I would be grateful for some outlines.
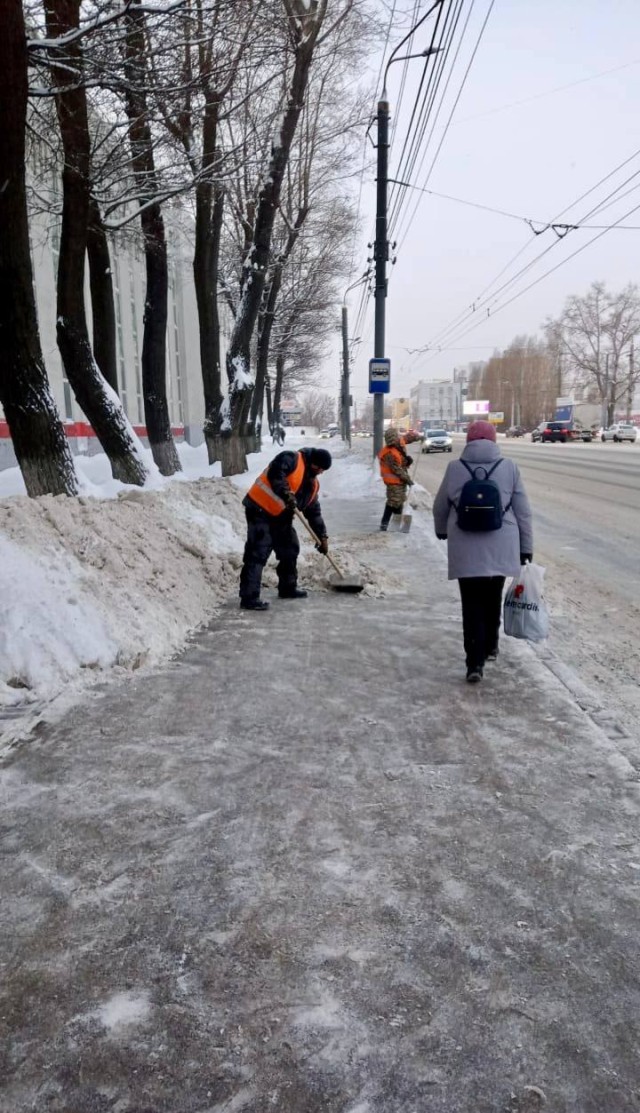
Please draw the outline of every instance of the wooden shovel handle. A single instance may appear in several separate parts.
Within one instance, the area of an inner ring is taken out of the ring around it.
[[[321,544],[320,540],[310,525],[305,517],[297,507],[295,507],[294,512],[296,516],[302,523],[314,541],[317,545]],[[330,562],[335,570],[342,579],[344,575],[328,552],[324,554]]]

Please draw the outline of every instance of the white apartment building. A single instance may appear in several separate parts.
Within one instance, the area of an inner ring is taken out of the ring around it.
[[[411,422],[414,426],[420,421],[427,421],[428,423],[454,425],[460,418],[462,412],[460,384],[449,379],[443,380],[421,380],[410,390],[411,406]]]
[[[175,438],[196,445],[203,441],[204,402],[200,364],[198,319],[192,273],[192,248],[178,228],[172,226],[169,206],[165,212],[170,259],[170,275],[167,338],[167,392],[170,417]],[[91,454],[102,450],[74,397],[65,375],[56,340],[56,280],[60,230],[58,218],[39,212],[32,214],[30,222],[31,253],[41,346],[51,388],[73,452]],[[145,283],[145,264],[138,237],[130,233],[112,238],[110,246],[116,320],[118,389],[123,407],[137,434],[146,444],[141,369]],[[0,407],[0,469],[17,465],[7,424]],[[227,307],[220,305],[223,332],[221,358],[224,367],[225,348],[230,332],[230,316]],[[91,330],[88,265],[85,285],[88,325]],[[227,379],[223,372],[223,389]]]

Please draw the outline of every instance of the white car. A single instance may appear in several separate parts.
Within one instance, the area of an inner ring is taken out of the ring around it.
[[[638,435],[637,427],[632,424],[619,422],[601,431],[601,441],[605,442],[609,440],[618,443],[625,441],[629,441],[634,444],[637,439]]]
[[[425,431],[423,435],[422,452],[427,453],[434,451],[452,452],[452,440],[450,435],[445,430],[439,429],[430,429]]]

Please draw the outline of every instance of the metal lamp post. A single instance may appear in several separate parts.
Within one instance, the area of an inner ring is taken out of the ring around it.
[[[374,246],[375,274],[375,302],[374,359],[385,359],[385,303],[387,295],[387,263],[389,258],[387,193],[388,187],[389,115],[389,102],[386,87],[388,69],[396,62],[421,57],[425,58],[439,52],[441,48],[429,47],[420,52],[396,57],[396,52],[414,33],[420,25],[444,0],[438,0],[395,48],[385,68],[382,94],[378,103],[377,120],[377,183],[376,232]],[[374,391],[373,406],[373,422],[374,426],[373,449],[374,457],[381,450],[383,442],[384,412],[384,395]]]
[[[501,385],[505,385],[509,387],[511,391],[511,426],[515,425],[515,395],[513,385],[510,381],[504,380]]]
[[[351,446],[351,425],[350,412],[351,400],[349,379],[350,375],[349,343],[348,330],[348,312],[346,302],[347,295],[351,290],[364,283],[369,277],[368,271],[346,289],[343,298],[341,328],[342,336],[342,369],[340,399],[340,417],[342,438]]]

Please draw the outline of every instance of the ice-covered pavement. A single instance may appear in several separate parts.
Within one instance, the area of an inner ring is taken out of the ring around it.
[[[581,711],[565,687],[529,646],[503,641],[501,656],[477,689],[465,684],[456,586],[446,583],[442,550],[431,540],[429,515],[418,516],[409,535],[377,533],[381,498],[371,489],[348,501],[328,484],[325,512],[337,554],[358,554],[378,588],[357,597],[314,591],[306,602],[275,601],[267,614],[240,613],[234,591],[184,653],[170,663],[95,691],[63,719],[10,750],[0,770],[2,797],[0,1061],[1,1113],[321,1113],[627,1113],[640,1105],[638,876],[640,872],[639,791],[635,768]]]

